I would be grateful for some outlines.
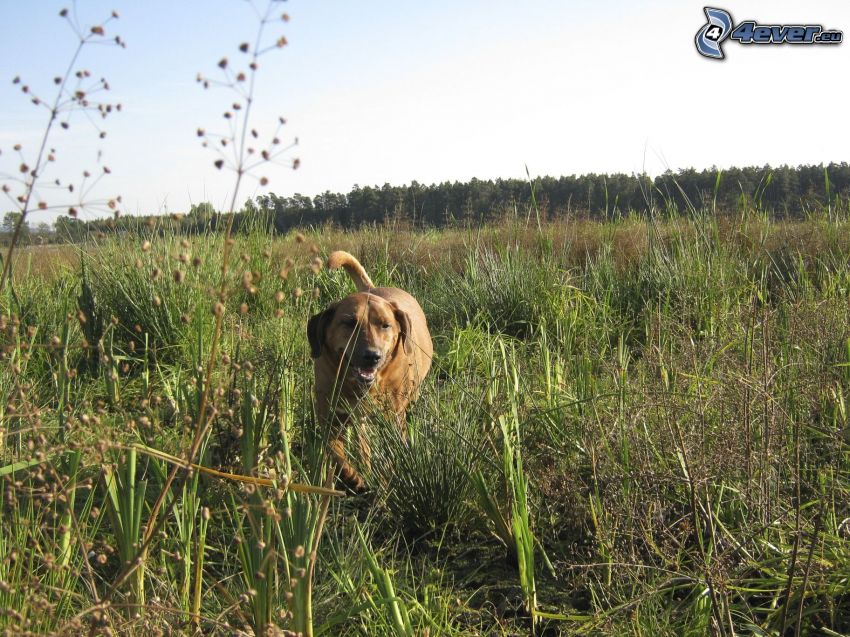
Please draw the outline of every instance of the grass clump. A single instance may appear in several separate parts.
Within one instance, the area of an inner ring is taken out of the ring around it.
[[[469,396],[450,396],[436,388],[429,388],[412,409],[402,429],[394,418],[377,412],[368,418],[366,433],[371,451],[367,466],[367,480],[376,488],[378,499],[399,527],[415,536],[444,529],[448,524],[460,529],[468,523],[470,487],[465,473],[481,464],[480,444],[482,437],[482,415],[469,408]]]
[[[462,273],[448,275],[438,288],[449,294],[429,301],[439,308],[436,321],[444,320],[441,315],[447,312],[453,322],[461,321],[484,326],[512,336],[525,337],[534,332],[538,326],[562,315],[571,296],[570,279],[550,257],[528,255],[515,248],[505,248],[498,250],[486,248],[469,251]]]

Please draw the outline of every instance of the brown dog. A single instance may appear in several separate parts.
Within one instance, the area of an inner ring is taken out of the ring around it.
[[[396,416],[402,429],[407,406],[418,394],[418,390],[431,365],[433,348],[425,316],[418,302],[409,293],[397,288],[375,287],[359,261],[346,251],[335,251],[328,258],[329,269],[343,267],[354,281],[359,291],[333,304],[309,320],[307,333],[315,368],[315,391],[319,421],[330,427],[330,450],[344,481],[355,490],[361,491],[365,486],[362,476],[347,460],[343,440],[351,414],[361,400],[370,397]],[[368,459],[368,449],[361,437],[361,450]]]

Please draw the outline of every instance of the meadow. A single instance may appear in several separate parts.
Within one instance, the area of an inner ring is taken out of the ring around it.
[[[850,632],[850,460],[846,402],[850,388],[850,223],[840,210],[784,222],[747,208],[734,214],[634,215],[603,222],[569,218],[540,224],[524,213],[487,226],[421,230],[388,224],[348,232],[328,225],[275,236],[262,231],[180,237],[166,217],[138,237],[109,237],[81,245],[20,248],[0,302],[0,610],[4,634],[503,635],[840,635]],[[338,248],[355,253],[377,284],[402,287],[420,299],[437,349],[421,398],[408,414],[408,440],[377,412],[361,424],[373,450],[367,495],[347,494],[332,481],[320,423],[313,416],[307,319],[355,288],[345,274],[322,267],[325,256]]]

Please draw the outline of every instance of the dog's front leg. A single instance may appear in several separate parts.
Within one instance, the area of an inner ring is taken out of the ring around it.
[[[348,418],[347,414],[335,414],[328,447],[337,469],[338,475],[345,484],[355,492],[363,492],[366,488],[366,483],[356,467],[349,461],[345,446],[345,431]],[[369,447],[363,435],[362,427],[357,427],[357,435],[361,453],[368,467]]]

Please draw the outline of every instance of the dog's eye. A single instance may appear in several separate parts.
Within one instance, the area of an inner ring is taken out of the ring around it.
[[[392,326],[388,323],[384,323],[381,325],[382,329],[386,330],[390,328]]]
[[[347,328],[352,329],[356,326],[357,323],[356,320],[351,319],[347,319],[342,321],[342,325]]]

